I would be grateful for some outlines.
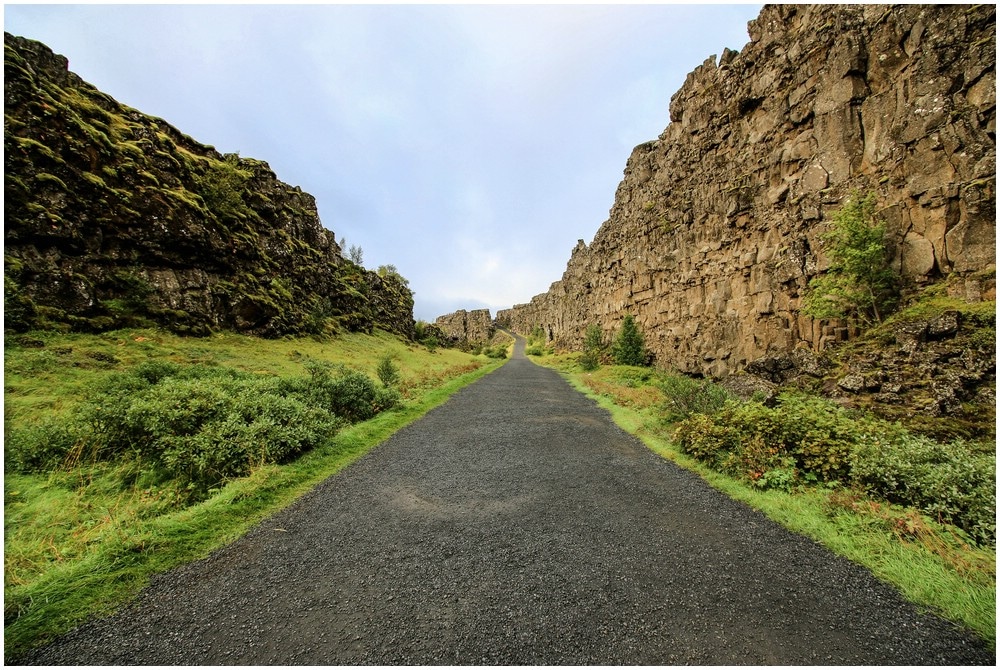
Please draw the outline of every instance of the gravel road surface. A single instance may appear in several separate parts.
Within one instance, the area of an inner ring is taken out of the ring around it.
[[[609,415],[555,374],[524,359],[522,340],[517,355],[497,371],[479,380],[247,535],[208,558],[155,578],[136,602],[115,616],[86,624],[25,659],[30,664],[315,664],[544,665],[567,664],[892,664],[993,665],[996,653],[948,623],[919,611],[869,573],[716,492],[693,475],[660,458],[613,424]]]

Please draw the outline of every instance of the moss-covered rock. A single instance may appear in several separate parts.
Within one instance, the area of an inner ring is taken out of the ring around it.
[[[5,304],[8,329],[57,326],[99,330],[154,322],[177,332],[203,334],[224,328],[262,336],[383,328],[411,337],[413,300],[404,280],[371,273],[344,258],[332,232],[321,226],[314,197],[278,180],[266,162],[217,152],[161,120],[124,106],[69,72],[67,60],[41,44],[5,33]]]

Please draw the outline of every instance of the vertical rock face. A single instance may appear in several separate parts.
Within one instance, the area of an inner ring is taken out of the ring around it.
[[[7,328],[62,327],[96,330],[155,323],[179,332],[201,334],[224,328],[261,336],[324,332],[332,329],[367,330],[378,326],[405,335],[413,334],[412,296],[403,279],[371,273],[343,258],[332,232],[321,226],[314,197],[280,181],[265,162],[218,153],[164,122],[118,103],[69,71],[67,60],[37,42],[5,34],[5,203],[5,311]]]
[[[453,344],[468,343],[484,343],[490,341],[495,333],[495,329],[489,309],[470,310],[462,310],[438,317],[434,323]]]
[[[610,335],[626,313],[634,315],[659,363],[690,373],[724,376],[754,360],[805,345],[818,350],[848,332],[799,313],[801,296],[810,279],[828,266],[819,240],[832,214],[852,192],[875,193],[881,218],[887,222],[897,269],[912,286],[929,283],[953,273],[963,276],[995,268],[995,6],[820,6],[767,6],[749,26],[751,42],[739,53],[729,50],[696,68],[670,102],[670,124],[658,139],[634,148],[608,218],[589,246],[579,241],[562,278],[530,302],[498,313],[498,321],[524,333],[541,324],[561,345],[578,346],[589,323],[598,323]]]

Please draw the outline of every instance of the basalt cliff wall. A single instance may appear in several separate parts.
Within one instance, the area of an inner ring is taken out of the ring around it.
[[[486,343],[492,339],[496,330],[489,309],[468,310],[460,310],[437,318],[434,325],[438,327],[448,340],[449,344],[456,345],[471,343]]]
[[[910,288],[952,277],[949,286],[966,300],[995,299],[995,143],[995,6],[794,5],[766,7],[749,26],[750,42],[739,53],[727,50],[696,68],[670,102],[670,123],[660,137],[633,149],[608,218],[588,246],[581,240],[573,251],[562,278],[530,302],[497,313],[497,322],[525,334],[540,325],[562,346],[579,347],[588,324],[598,323],[610,338],[626,314],[634,316],[659,364],[690,373],[723,377],[759,359],[804,347],[819,350],[850,335],[843,323],[816,321],[799,312],[807,282],[829,266],[819,240],[832,215],[852,192],[876,195],[879,216],[887,222],[895,265]]]
[[[399,276],[368,271],[344,258],[332,232],[321,226],[313,196],[280,181],[265,162],[217,152],[162,121],[119,103],[68,71],[68,61],[38,42],[5,34],[4,214],[5,218],[5,328],[15,330],[52,327],[97,330],[154,324],[182,333],[203,334],[223,329],[264,336],[382,328],[412,337],[414,327],[412,294]]]

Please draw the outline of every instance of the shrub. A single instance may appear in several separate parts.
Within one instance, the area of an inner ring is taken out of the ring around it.
[[[991,446],[979,447],[960,441],[941,444],[927,437],[912,435],[898,429],[891,432],[866,437],[854,452],[852,463],[852,480],[868,493],[892,502],[912,506],[939,520],[954,524],[965,531],[979,543],[996,543],[996,455]]]
[[[779,397],[777,407],[770,409],[756,403],[746,403],[733,419],[747,431],[754,431],[762,435],[769,443],[782,445],[782,451],[794,457],[800,471],[823,481],[845,480],[850,470],[850,454],[866,425],[832,402],[821,398],[796,394],[785,394]]]
[[[208,209],[221,220],[243,218],[249,214],[249,208],[245,200],[247,193],[247,184],[253,175],[252,171],[245,169],[237,154],[226,154],[223,161],[213,161],[203,173],[194,176],[195,188]]]
[[[737,432],[728,426],[717,424],[711,417],[701,414],[694,414],[678,424],[674,432],[674,437],[684,452],[689,454],[713,467],[719,467],[723,458],[739,444],[739,436]]]
[[[843,481],[849,477],[852,451],[867,424],[854,420],[846,411],[823,399],[789,394],[780,397],[776,408],[770,408],[755,402],[733,404],[717,397],[710,400],[723,406],[712,417],[702,413],[691,413],[681,424],[682,449],[720,470],[748,480],[755,485],[765,487],[777,485],[786,488],[799,481]],[[704,431],[708,437],[702,438],[691,434],[695,429]],[[690,396],[699,400],[697,392]]]
[[[36,424],[13,430],[5,430],[4,443],[4,454],[5,468],[15,472],[41,472],[51,470],[63,464],[78,442],[79,426],[70,424],[64,419],[54,419],[48,416]]]
[[[386,388],[379,389],[371,378],[364,374],[341,365],[334,366],[310,361],[306,365],[310,377],[305,389],[306,396],[316,405],[352,423],[369,419],[379,412],[394,407],[400,397],[392,389]]]
[[[766,441],[762,434],[757,433],[740,439],[732,450],[721,459],[720,468],[723,472],[748,479],[751,484],[759,488],[779,488],[787,491],[798,479],[795,459],[787,454],[782,445],[776,445]]]
[[[682,450],[718,470],[746,480],[757,487],[787,489],[802,482],[837,482],[856,486],[868,494],[895,504],[907,505],[963,530],[977,543],[995,544],[996,455],[992,445],[974,445],[959,441],[942,444],[927,437],[912,435],[898,425],[854,415],[822,398],[788,394],[779,397],[778,406],[772,409],[758,403],[730,404],[713,416],[695,412],[677,424],[674,435]]]
[[[221,419],[233,412],[233,399],[230,390],[208,379],[182,379],[175,377],[168,377],[145,393],[135,397],[124,412],[121,429],[128,447],[142,454],[155,457],[164,450],[164,443],[173,440],[181,440],[199,433],[204,425]]]
[[[586,351],[578,357],[578,362],[582,369],[589,372],[596,370],[600,367],[600,357],[595,351]]]
[[[708,380],[696,379],[681,374],[670,374],[663,377],[659,384],[665,399],[662,406],[663,420],[669,423],[685,419],[693,414],[702,414],[711,415],[721,411],[732,397],[724,388]]]
[[[131,370],[133,375],[151,384],[155,384],[167,377],[179,375],[182,369],[179,365],[166,361],[144,361]]]
[[[307,362],[308,377],[282,379],[201,366],[183,367],[168,363],[150,362],[113,377],[94,391],[74,423],[66,425],[50,421],[7,434],[7,466],[25,472],[48,470],[74,459],[101,460],[140,459],[156,480],[173,479],[196,493],[203,492],[227,479],[247,475],[255,465],[286,462],[318,446],[346,423],[366,419],[398,403],[399,394],[393,387],[381,387],[366,375],[343,367]]]
[[[492,347],[487,347],[483,349],[482,353],[490,358],[497,359],[506,359],[508,355],[507,349],[507,345],[498,344]]]
[[[185,435],[163,435],[156,440],[157,456],[170,476],[206,488],[233,477],[245,476],[256,466],[271,463],[284,463],[318,446],[343,424],[326,411],[312,407],[295,398],[281,396],[250,384],[235,396],[229,411],[201,424],[197,430]]]

